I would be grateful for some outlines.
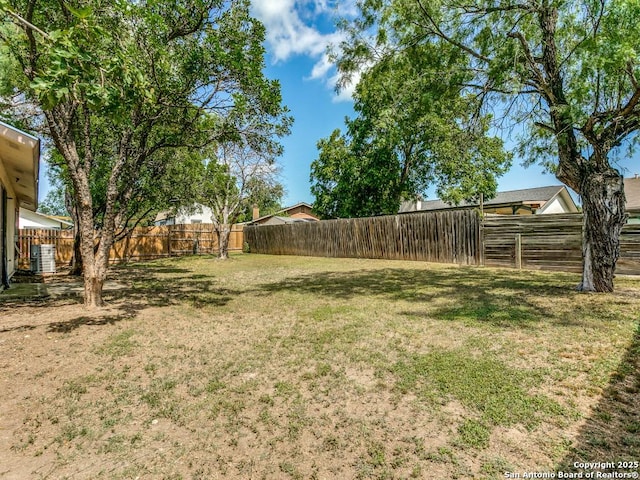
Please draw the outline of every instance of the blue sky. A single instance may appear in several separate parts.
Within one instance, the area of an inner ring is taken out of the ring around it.
[[[354,1],[314,0],[297,1],[291,0],[252,0],[253,14],[266,25],[267,77],[280,80],[284,102],[289,108],[295,120],[290,136],[282,140],[286,153],[279,159],[282,166],[282,180],[287,192],[284,202],[287,206],[302,201],[313,203],[309,180],[311,162],[317,158],[316,142],[327,136],[336,128],[343,128],[345,116],[354,115],[349,91],[342,92],[339,97],[334,90],[336,73],[325,55],[327,45],[340,41],[341,36],[334,28],[335,19],[339,16],[354,13]],[[498,187],[500,191],[561,184],[552,174],[545,173],[542,167],[536,165],[525,168],[521,166],[521,160],[516,157],[510,171],[498,180]],[[636,159],[629,159],[621,163],[624,177],[640,171],[632,162],[637,164]],[[434,197],[434,192],[428,192],[429,199]]]

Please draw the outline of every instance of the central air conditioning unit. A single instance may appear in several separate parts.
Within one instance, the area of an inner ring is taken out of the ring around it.
[[[44,244],[42,245],[31,245],[30,250],[30,270],[35,273],[56,273],[55,254],[55,245],[49,244]]]

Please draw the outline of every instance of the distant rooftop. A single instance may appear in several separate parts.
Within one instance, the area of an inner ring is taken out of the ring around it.
[[[550,186],[498,192],[494,198],[484,200],[483,205],[488,207],[492,207],[504,205],[524,204],[540,202],[546,202],[561,192],[565,187],[561,185]],[[421,201],[418,210],[422,211],[427,210],[439,210],[455,208],[470,208],[479,206],[479,202],[468,202],[464,201],[457,205],[448,203],[441,200]]]
[[[251,224],[264,222],[263,221],[272,217],[285,218],[282,214],[287,215],[293,210],[300,208],[305,207],[310,210],[312,210],[313,206],[305,202],[299,202],[294,205],[284,208],[274,213],[258,217],[247,223]]]

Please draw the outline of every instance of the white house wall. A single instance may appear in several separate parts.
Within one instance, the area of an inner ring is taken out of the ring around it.
[[[541,214],[547,214],[566,213],[567,211],[566,204],[562,201],[561,201],[560,197],[556,197],[556,198],[552,200],[549,204],[545,206],[544,210],[537,213]]]
[[[213,212],[209,207],[199,205],[193,213],[189,213],[185,214],[181,213],[178,213],[175,218],[175,224],[182,224],[205,223],[209,224],[212,223],[212,218]]]
[[[7,256],[7,270],[9,278],[15,273],[17,267],[16,263],[17,261],[16,257],[18,252],[16,247],[18,241],[16,228],[17,220],[17,212],[18,210],[16,204],[15,196],[8,195],[7,204],[7,230],[6,234]]]
[[[19,219],[19,229],[28,228],[62,229],[62,223],[53,219],[48,218],[35,212],[32,212],[24,208],[20,208]]]
[[[6,214],[7,218],[7,228],[4,234],[6,239],[7,251],[7,271],[9,278],[14,274],[16,269],[15,248],[17,238],[16,237],[16,226],[17,220],[15,194],[3,163],[0,158],[0,180],[7,194],[7,210]]]
[[[571,203],[565,198],[565,192],[561,192],[561,193],[544,205],[545,206],[536,213],[541,214],[548,214],[569,213],[578,212],[575,206],[571,201]]]

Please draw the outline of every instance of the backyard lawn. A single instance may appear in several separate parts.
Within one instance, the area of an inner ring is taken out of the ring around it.
[[[238,255],[223,263],[211,257],[178,258],[114,268],[110,278],[127,288],[106,294],[109,309],[87,314],[74,298],[61,297],[39,302],[0,305],[0,479],[281,479],[506,478],[505,472],[579,472],[573,462],[640,461],[640,280],[619,278],[615,294],[581,294],[572,290],[580,278],[572,274],[445,266],[415,262]],[[640,468],[625,469],[615,465],[614,472],[636,472]]]

